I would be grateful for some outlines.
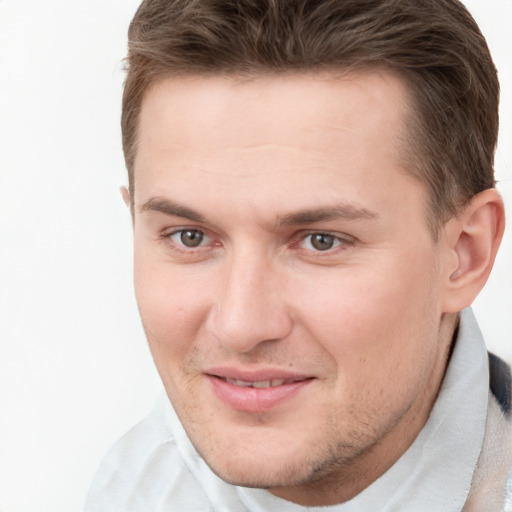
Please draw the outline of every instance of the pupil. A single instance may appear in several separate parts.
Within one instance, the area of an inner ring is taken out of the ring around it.
[[[314,248],[320,251],[328,250],[328,249],[332,248],[334,242],[334,238],[332,235],[322,234],[313,234],[312,237],[311,242]]]
[[[182,243],[187,247],[195,247],[199,246],[202,241],[205,235],[199,231],[186,230],[181,233],[180,238]]]

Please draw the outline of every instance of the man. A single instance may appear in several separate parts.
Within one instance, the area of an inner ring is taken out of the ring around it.
[[[510,370],[501,360],[488,355],[469,307],[487,280],[504,230],[504,208],[493,179],[493,157],[497,133],[498,80],[485,41],[464,6],[453,0],[332,0],[146,1],[141,5],[131,25],[122,122],[124,148],[130,184],[124,195],[133,215],[136,295],[147,338],[168,399],[115,446],[99,470],[86,505],[89,511],[139,510],[298,511],[321,506],[334,511],[511,511],[506,479],[512,467],[510,420]]]

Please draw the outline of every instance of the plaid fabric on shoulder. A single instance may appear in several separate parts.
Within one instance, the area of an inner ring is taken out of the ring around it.
[[[498,402],[505,416],[510,419],[512,407],[512,379],[510,366],[496,355],[489,353],[489,363],[490,385],[490,389]]]

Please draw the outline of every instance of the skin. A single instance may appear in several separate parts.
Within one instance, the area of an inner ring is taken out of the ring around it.
[[[349,500],[383,474],[407,449],[426,422],[444,374],[457,312],[468,304],[485,277],[490,250],[481,259],[480,281],[469,290],[467,275],[473,266],[473,238],[468,235],[464,246],[457,243],[465,229],[460,220],[449,222],[435,241],[426,219],[426,190],[402,168],[405,119],[409,111],[407,91],[399,79],[383,71],[339,77],[299,74],[248,78],[226,77],[184,77],[161,80],[147,91],[140,116],[134,200],[135,285],[138,304],[152,354],[170,400],[197,451],[222,479],[239,485],[267,488],[275,495],[305,505],[326,505]],[[273,407],[240,411],[221,400],[213,385],[212,369],[229,368],[257,381],[284,371],[307,377],[307,384]],[[492,223],[493,206],[479,206],[483,217]],[[480,204],[497,204],[494,196]],[[187,246],[192,239],[200,243],[194,247]]]

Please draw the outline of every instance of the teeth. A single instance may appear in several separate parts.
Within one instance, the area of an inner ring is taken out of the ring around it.
[[[271,381],[257,381],[259,382],[254,382],[252,383],[252,387],[257,388],[267,388],[271,386]]]
[[[242,387],[251,387],[252,383],[235,379],[226,378],[226,381],[231,384]]]
[[[272,387],[283,385],[286,381],[283,379],[275,379],[263,381],[258,381],[252,382],[244,381],[236,379],[226,378],[226,382],[241,387],[267,388]]]

